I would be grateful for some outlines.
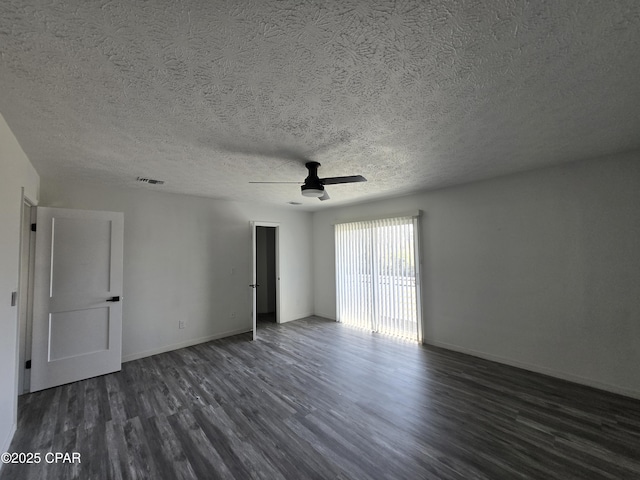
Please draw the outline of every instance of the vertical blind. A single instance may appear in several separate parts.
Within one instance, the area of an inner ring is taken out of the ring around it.
[[[339,322],[377,332],[421,341],[421,334],[417,237],[417,216],[407,216],[394,218],[338,224],[335,225],[337,317]]]

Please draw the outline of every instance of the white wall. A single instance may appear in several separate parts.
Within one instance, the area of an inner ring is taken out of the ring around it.
[[[16,427],[17,415],[17,338],[18,326],[17,307],[11,307],[11,292],[17,291],[19,279],[20,226],[21,222],[22,192],[23,187],[26,196],[34,203],[38,201],[39,177],[2,116],[0,114],[0,447],[3,452],[7,450]]]
[[[640,152],[594,161],[580,162],[437,191],[314,213],[315,314],[335,319],[335,284],[333,222],[422,209],[423,296],[426,342],[634,396],[640,396]]]
[[[251,269],[250,220],[280,223],[281,269],[281,321],[286,322],[313,314],[312,273],[305,267],[312,250],[311,214],[287,209],[156,192],[143,187],[139,189],[115,190],[95,185],[80,185],[43,179],[41,205],[56,207],[124,212],[125,224],[124,230],[123,359],[128,360],[251,329],[250,277]],[[186,321],[186,329],[178,330],[178,320]]]

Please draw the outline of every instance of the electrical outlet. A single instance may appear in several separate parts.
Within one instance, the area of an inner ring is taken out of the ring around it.
[[[180,329],[184,329],[185,327],[185,322],[183,321],[179,321],[178,324],[178,328]]]

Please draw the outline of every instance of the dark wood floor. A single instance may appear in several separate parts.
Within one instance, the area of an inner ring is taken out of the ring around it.
[[[230,478],[299,479],[636,479],[640,478],[640,402],[467,356],[380,337],[315,317],[283,325],[262,325],[256,343],[242,335],[126,363],[121,372],[23,396],[20,400],[18,430],[10,450],[25,452],[81,452],[81,465],[4,465],[0,479],[130,479]]]

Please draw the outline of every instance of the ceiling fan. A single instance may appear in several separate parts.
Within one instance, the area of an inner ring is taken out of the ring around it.
[[[330,198],[328,194],[324,189],[324,185],[351,183],[364,182],[368,180],[360,175],[334,177],[318,178],[317,169],[322,165],[317,162],[308,162],[304,165],[308,170],[308,175],[305,179],[301,187],[302,195],[308,197],[314,197],[318,198],[322,201],[327,200]],[[291,183],[301,183],[299,182],[248,182],[253,184],[264,183],[280,184]]]

